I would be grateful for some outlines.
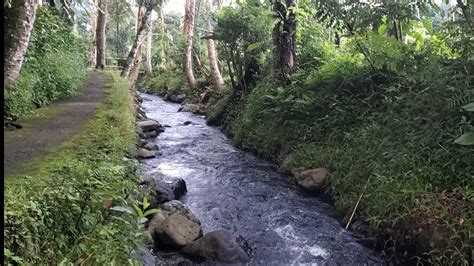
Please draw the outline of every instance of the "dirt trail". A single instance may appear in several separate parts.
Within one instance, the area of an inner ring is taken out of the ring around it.
[[[22,125],[23,129],[11,131],[4,131],[4,177],[20,172],[24,164],[38,157],[46,154],[79,131],[94,115],[107,93],[105,88],[106,78],[104,73],[93,72],[89,76],[84,88],[75,96],[69,99],[56,102],[47,107],[52,110],[59,110],[52,116],[35,119],[28,118],[23,121],[21,119],[17,122]]]

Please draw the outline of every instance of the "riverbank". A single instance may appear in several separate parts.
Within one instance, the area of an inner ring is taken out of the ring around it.
[[[106,80],[102,88],[106,93],[105,99],[100,105],[96,115],[76,134],[64,142],[51,153],[35,161],[28,172],[5,180],[5,204],[4,221],[5,255],[4,259],[5,263],[48,264],[70,263],[81,264],[101,264],[113,262],[121,264],[129,263],[132,250],[141,249],[148,235],[134,215],[114,211],[109,208],[116,206],[132,206],[142,201],[139,197],[138,184],[139,169],[136,162],[124,158],[136,141],[133,99],[128,82],[112,72],[97,73]]]

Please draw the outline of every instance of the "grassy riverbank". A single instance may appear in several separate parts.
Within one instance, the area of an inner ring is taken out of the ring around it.
[[[68,262],[87,265],[108,263],[127,264],[131,262],[130,255],[132,250],[143,246],[143,238],[147,236],[144,228],[137,223],[136,217],[127,214],[112,212],[109,208],[116,205],[132,206],[136,202],[138,165],[123,159],[130,145],[134,145],[136,139],[133,100],[128,82],[114,73],[107,73],[107,89],[109,93],[96,116],[75,136],[61,145],[54,153],[36,161],[30,168],[35,170],[23,175],[10,178],[5,181],[4,243],[5,247],[4,261],[9,264],[16,262],[31,264],[57,264],[61,262]]]

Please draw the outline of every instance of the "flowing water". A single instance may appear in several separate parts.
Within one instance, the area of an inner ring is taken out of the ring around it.
[[[142,93],[144,100],[142,105],[148,117],[156,120],[167,127],[155,140],[160,149],[160,156],[142,162],[146,172],[150,174],[158,172],[169,178],[177,177],[185,179],[189,193],[180,200],[187,205],[201,221],[204,233],[219,229],[226,229],[244,237],[253,249],[254,255],[249,265],[284,265],[305,263],[331,265],[375,265],[383,263],[374,252],[358,243],[351,233],[343,229],[337,220],[329,216],[331,207],[316,198],[311,197],[300,188],[292,183],[289,177],[279,172],[276,166],[272,163],[258,158],[253,155],[235,148],[230,140],[218,129],[206,125],[203,117],[177,111],[181,105],[166,102],[158,97]],[[184,125],[188,121],[192,123]]]

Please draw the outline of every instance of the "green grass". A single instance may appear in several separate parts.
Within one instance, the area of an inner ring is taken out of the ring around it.
[[[131,250],[143,247],[143,239],[149,237],[132,215],[114,213],[108,209],[107,202],[112,199],[112,206],[117,205],[129,206],[137,201],[137,175],[139,171],[137,164],[123,160],[129,147],[135,142],[133,102],[128,82],[114,73],[107,73],[110,94],[102,105],[97,116],[91,120],[81,132],[63,144],[52,154],[34,162],[36,170],[30,174],[9,179],[5,182],[4,243],[8,254],[4,258],[4,262],[20,261],[27,264],[56,264],[62,261],[89,265],[109,263],[127,264],[132,263],[130,256]]]

